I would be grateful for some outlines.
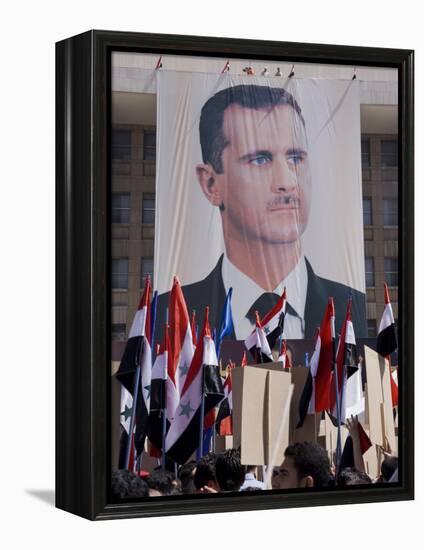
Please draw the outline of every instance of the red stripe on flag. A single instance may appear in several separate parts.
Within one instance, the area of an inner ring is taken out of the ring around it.
[[[363,454],[372,446],[372,443],[370,439],[366,433],[360,422],[358,422],[358,432],[361,451],[362,455]]]
[[[169,341],[169,368],[168,373],[175,386],[176,382],[176,373],[179,359],[188,327],[190,322],[187,308],[183,293],[178,279],[174,276],[174,283],[170,294],[169,315],[170,332]]]
[[[320,329],[321,347],[317,371],[315,379],[315,412],[321,412],[330,408],[330,392],[332,376],[333,342],[332,336],[331,319],[334,313],[334,306],[330,297]]]

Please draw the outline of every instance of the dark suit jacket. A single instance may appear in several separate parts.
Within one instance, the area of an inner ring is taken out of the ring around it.
[[[308,277],[305,311],[305,338],[313,338],[317,327],[320,326],[329,297],[333,297],[336,311],[336,331],[340,333],[342,324],[344,320],[349,293],[352,292],[352,320],[355,332],[356,338],[367,337],[367,331],[365,300],[365,294],[339,283],[316,276],[309,262],[305,258]],[[210,306],[209,318],[211,327],[218,330],[226,295],[221,273],[223,254],[215,267],[205,279],[182,287],[190,316],[192,309],[196,310],[196,319],[200,328],[203,324],[205,306]],[[159,295],[158,302],[156,328],[159,342],[165,321],[169,298],[169,292]],[[267,312],[259,312],[262,316]]]

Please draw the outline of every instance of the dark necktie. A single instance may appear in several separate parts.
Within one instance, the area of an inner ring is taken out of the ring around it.
[[[263,318],[276,304],[279,300],[280,296],[275,293],[269,292],[264,293],[255,301],[246,314],[246,318],[248,318],[254,325],[256,321],[255,316],[255,311],[258,311],[260,318]],[[286,301],[286,313],[294,316],[299,317],[297,313],[291,305]]]

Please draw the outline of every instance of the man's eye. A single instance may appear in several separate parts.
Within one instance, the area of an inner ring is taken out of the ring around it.
[[[248,164],[252,164],[256,166],[262,166],[269,162],[270,162],[270,157],[264,155],[260,155],[250,159]]]
[[[303,154],[296,153],[288,156],[287,159],[290,164],[297,165],[304,161],[305,155]]]

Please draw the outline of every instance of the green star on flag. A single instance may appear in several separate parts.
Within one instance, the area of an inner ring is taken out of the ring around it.
[[[178,416],[186,415],[188,419],[189,418],[191,414],[191,412],[194,412],[194,409],[190,407],[190,402],[188,401],[186,405],[182,404],[180,405],[181,409],[180,415]]]
[[[181,364],[179,368],[180,368],[181,374],[183,376],[185,376],[187,373],[189,369],[189,365],[185,363],[183,364]]]
[[[124,416],[124,422],[126,422],[131,416],[132,412],[132,408],[129,408],[126,404],[125,406],[125,410],[119,414]]]

